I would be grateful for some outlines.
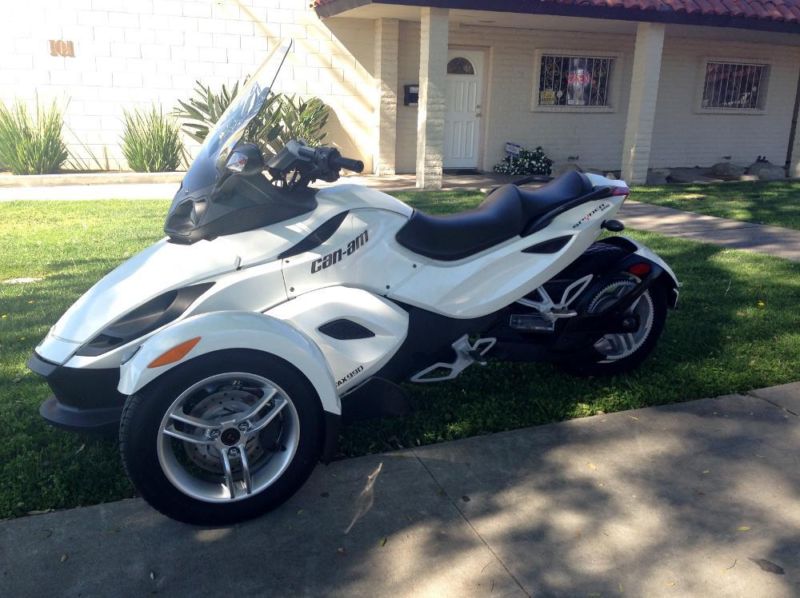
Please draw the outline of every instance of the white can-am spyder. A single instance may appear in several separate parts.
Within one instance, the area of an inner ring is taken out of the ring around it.
[[[653,348],[664,326],[667,308],[676,305],[679,284],[667,264],[647,248],[622,236],[597,240],[603,229],[622,230],[615,216],[629,192],[624,182],[573,171],[534,191],[507,184],[493,191],[476,210],[450,216],[431,216],[379,191],[348,183],[318,191],[308,186],[315,180],[336,181],[342,168],[361,172],[363,165],[328,147],[311,148],[296,140],[264,164],[259,148],[240,139],[265,102],[288,50],[284,45],[256,72],[210,133],[186,175],[166,218],[166,237],[124,263],[92,287],[58,321],[30,358],[29,367],[46,378],[55,394],[40,409],[50,423],[75,430],[118,429],[123,463],[136,488],[151,505],[173,518],[194,523],[224,523],[256,516],[281,504],[303,484],[317,463],[334,455],[340,419],[404,412],[402,381],[429,382],[453,379],[472,363],[490,360],[552,361],[577,374],[621,373],[640,364]]]

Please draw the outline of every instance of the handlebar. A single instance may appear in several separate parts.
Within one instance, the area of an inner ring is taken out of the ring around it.
[[[356,160],[339,156],[333,156],[330,161],[332,165],[338,168],[343,168],[354,172],[361,173],[364,169],[364,164],[361,160]]]
[[[316,180],[323,180],[329,182],[335,182],[340,176],[339,169],[345,169],[360,173],[365,169],[362,161],[343,157],[336,148],[326,147],[309,147],[301,140],[290,140],[281,151],[267,161],[265,165],[272,180],[281,182],[286,187],[304,187]]]
[[[315,148],[304,145],[297,145],[297,152],[300,157],[307,159],[316,164],[325,163],[329,168],[337,170],[342,168],[348,170],[359,173],[363,171],[364,165],[362,161],[343,157],[335,148]]]

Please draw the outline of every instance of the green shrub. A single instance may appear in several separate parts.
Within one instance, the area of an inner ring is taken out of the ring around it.
[[[47,174],[57,172],[68,157],[68,152],[62,137],[63,116],[55,101],[48,108],[41,106],[37,97],[35,104],[35,118],[31,117],[25,104],[17,100],[10,108],[0,101],[0,163],[14,174],[20,175],[39,174]]]
[[[153,106],[150,110],[124,112],[124,129],[122,139],[122,151],[131,169],[138,172],[159,172],[174,171],[180,166],[183,155],[183,146],[179,137],[179,126],[163,113],[162,110]]]
[[[552,166],[553,162],[544,152],[541,146],[532,151],[527,149],[522,149],[518,156],[508,156],[494,166],[493,170],[497,173],[515,175],[550,175],[552,171]]]
[[[280,94],[271,94],[257,116],[252,120],[245,132],[242,140],[257,143],[266,154],[276,154],[290,139],[302,139],[312,146],[320,145],[326,134],[323,130],[329,117],[329,108],[318,98],[298,99],[294,96],[284,96]],[[222,114],[241,90],[238,82],[229,88],[222,84],[220,91],[215,92],[197,80],[193,97],[186,101],[179,100],[172,114],[182,120],[182,131],[195,141],[202,142],[219,119]]]

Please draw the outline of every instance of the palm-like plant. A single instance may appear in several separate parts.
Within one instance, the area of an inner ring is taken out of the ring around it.
[[[304,100],[271,93],[258,114],[249,124],[243,137],[244,141],[257,143],[266,154],[274,155],[292,139],[303,139],[310,145],[319,145],[327,134],[322,130],[327,123],[329,108],[318,97]],[[197,80],[194,90],[194,96],[187,101],[180,101],[171,114],[181,119],[183,132],[196,141],[202,142],[241,89],[238,82],[229,88],[224,85],[216,92]]]
[[[326,135],[325,129],[329,116],[329,108],[317,97],[306,100],[299,99],[294,96],[283,96],[281,103],[281,129],[277,140],[283,147],[290,139],[301,139],[311,146],[321,145]]]
[[[239,89],[239,82],[236,82],[229,90],[225,85],[221,85],[221,91],[213,92],[209,87],[196,80],[195,84],[194,95],[187,103],[179,99],[178,106],[171,113],[183,121],[182,131],[195,141],[202,143],[207,136],[211,127],[216,123],[238,93]]]

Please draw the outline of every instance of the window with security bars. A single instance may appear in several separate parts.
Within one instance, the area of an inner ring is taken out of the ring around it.
[[[763,109],[768,71],[768,66],[763,64],[747,64],[709,61],[706,66],[702,103],[702,108],[711,108],[741,110]]]
[[[570,56],[542,54],[539,77],[538,106],[576,106],[605,107],[610,106],[610,81],[615,59],[610,57]]]

